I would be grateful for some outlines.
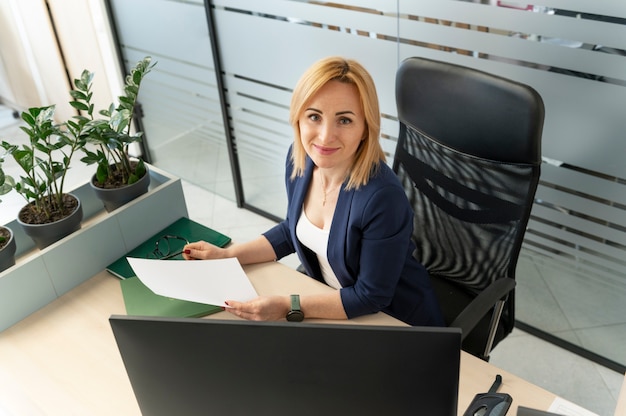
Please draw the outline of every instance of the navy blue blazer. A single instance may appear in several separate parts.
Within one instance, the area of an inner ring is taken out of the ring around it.
[[[426,270],[412,255],[415,247],[411,239],[413,219],[413,212],[402,187],[394,172],[384,162],[366,185],[356,190],[341,189],[330,229],[327,253],[329,262],[341,286],[340,293],[344,309],[349,318],[382,311],[410,325],[444,326],[442,316]],[[293,166],[288,155],[286,167],[286,182],[288,201],[287,218],[264,234],[274,248],[277,259],[296,252],[309,276],[323,282],[321,270],[315,254],[300,243],[296,236],[296,225],[301,213],[304,200],[311,181],[314,165],[311,159],[307,157],[304,175],[293,180],[290,179]]]

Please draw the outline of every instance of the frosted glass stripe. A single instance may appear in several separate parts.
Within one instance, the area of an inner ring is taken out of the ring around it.
[[[616,229],[572,215],[562,210],[545,207],[539,204],[533,205],[532,217],[542,219],[548,222],[558,224],[572,230],[577,230],[600,239],[605,239],[613,244],[622,245],[622,257],[626,258],[626,233]]]

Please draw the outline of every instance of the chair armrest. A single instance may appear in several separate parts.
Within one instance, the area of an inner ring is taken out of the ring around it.
[[[493,282],[474,299],[457,317],[449,326],[461,328],[463,340],[470,333],[479,322],[499,300],[504,300],[508,295],[516,286],[516,281],[511,278],[505,277],[497,279]]]

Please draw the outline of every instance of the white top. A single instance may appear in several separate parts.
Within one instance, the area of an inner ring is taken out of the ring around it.
[[[296,226],[296,235],[300,242],[315,253],[319,263],[324,281],[330,286],[336,289],[340,289],[342,287],[332,269],[328,261],[327,250],[328,245],[329,231],[321,229],[310,222],[303,210]]]

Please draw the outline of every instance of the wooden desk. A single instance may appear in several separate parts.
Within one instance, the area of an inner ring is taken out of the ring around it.
[[[618,396],[617,404],[614,416],[626,416],[626,373],[624,377],[624,378],[619,397]]]
[[[31,415],[59,415],[78,414],[101,415],[136,415],[140,414],[108,321],[110,314],[125,314],[119,280],[106,272],[102,272],[0,334],[0,414]],[[514,415],[518,404],[546,410],[557,396],[465,353],[462,353],[459,404],[459,415],[463,412],[476,393],[485,392],[499,373],[504,377],[501,391],[511,394],[514,400],[509,414]],[[246,272],[259,294],[318,293],[332,289],[279,263],[267,263],[245,267]],[[382,325],[405,325],[387,315],[381,313],[359,318],[343,323]],[[221,312],[208,318],[238,319],[229,313]]]

